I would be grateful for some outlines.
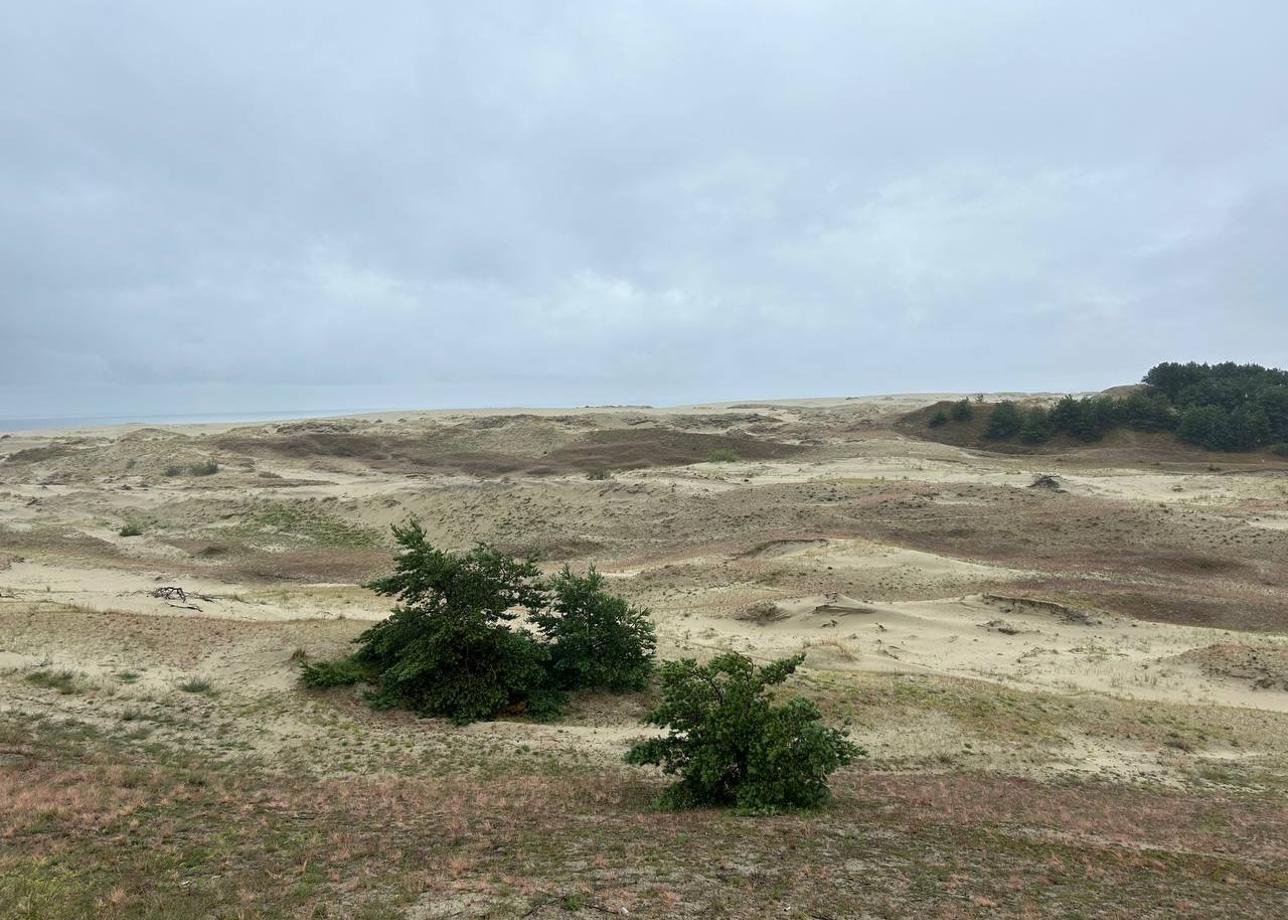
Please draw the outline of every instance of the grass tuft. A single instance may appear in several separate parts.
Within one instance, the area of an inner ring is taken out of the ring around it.
[[[74,672],[66,670],[61,671],[39,670],[25,676],[26,682],[47,689],[52,689],[63,695],[69,695],[79,692],[83,689],[78,682],[78,675]]]

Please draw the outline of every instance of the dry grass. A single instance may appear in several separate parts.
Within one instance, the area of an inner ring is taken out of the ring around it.
[[[661,783],[638,773],[560,769],[556,774],[507,767],[487,778],[450,774],[398,779],[377,775],[310,781],[257,770],[214,770],[175,756],[129,764],[124,754],[90,738],[39,734],[9,724],[0,776],[5,847],[0,850],[0,900],[7,918],[256,916],[263,917],[393,917],[413,903],[472,904],[458,915],[473,917],[596,915],[608,911],[648,917],[883,916],[1273,917],[1288,904],[1283,834],[1284,805],[1100,787],[1054,787],[982,777],[845,775],[832,806],[821,813],[752,820],[717,812],[657,813],[648,805]]]

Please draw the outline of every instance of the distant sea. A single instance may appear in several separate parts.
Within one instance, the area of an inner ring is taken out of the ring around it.
[[[161,425],[240,422],[256,422],[330,417],[380,411],[371,409],[329,411],[325,410],[308,411],[292,410],[269,412],[180,414],[174,415],[157,415],[0,418],[0,432],[13,432],[46,429],[76,428],[125,424]]]

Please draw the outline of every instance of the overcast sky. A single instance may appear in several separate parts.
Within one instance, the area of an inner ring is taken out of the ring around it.
[[[642,402],[947,390],[1086,389],[1133,381],[1159,359],[1240,360],[1288,366],[1288,4],[1281,1],[986,2],[478,2],[46,2],[8,3],[0,27],[0,416]]]

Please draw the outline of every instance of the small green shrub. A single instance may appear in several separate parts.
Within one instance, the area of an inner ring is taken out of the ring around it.
[[[562,909],[569,912],[578,912],[582,910],[587,906],[588,900],[585,892],[574,892],[563,896],[559,902]]]
[[[206,694],[212,692],[213,688],[212,682],[205,678],[199,677],[194,677],[181,682],[177,685],[179,690],[189,693],[196,694]]]
[[[963,422],[968,421],[973,417],[974,411],[968,399],[963,399],[954,403],[951,410],[951,416],[954,421]]]
[[[1280,443],[1273,446],[1270,451],[1276,455],[1282,457],[1288,457],[1288,443]]]
[[[663,702],[644,719],[646,723],[669,729],[666,736],[642,741],[627,751],[627,763],[660,765],[665,772],[680,777],[661,798],[664,805],[679,808],[709,805],[732,805],[747,812],[771,812],[783,809],[818,806],[828,800],[827,776],[866,752],[848,740],[843,732],[824,726],[817,705],[800,697],[776,704],[768,688],[783,682],[804,660],[803,653],[757,668],[749,658],[733,652],[722,654],[704,666],[691,659],[668,662],[660,668]]]
[[[189,476],[209,476],[220,472],[220,465],[212,458],[207,460],[187,465],[172,463],[163,468],[163,475],[168,477]]]
[[[369,679],[371,670],[352,658],[332,659],[312,663],[304,662],[301,669],[301,682],[307,687],[318,689],[352,685]],[[292,660],[303,660],[292,655]]]
[[[56,690],[59,694],[70,695],[78,692],[81,688],[78,684],[78,675],[74,672],[66,670],[60,671],[38,670],[26,675],[24,679],[29,683],[39,687]]]
[[[598,688],[618,692],[645,688],[651,676],[656,643],[655,630],[646,610],[629,605],[625,599],[605,592],[603,577],[592,567],[585,576],[576,576],[567,565],[549,582],[554,599],[550,607],[534,613],[532,619],[550,644],[551,668],[556,683],[564,689]]]
[[[739,459],[738,455],[732,449],[726,448],[718,448],[710,452],[707,458],[708,462],[717,463],[722,463],[737,462]]]
[[[931,415],[928,421],[928,425],[933,428],[941,427],[949,422],[949,414],[941,408]]]
[[[143,532],[142,525],[136,522],[125,522],[118,532],[121,537],[129,537],[140,536]]]

